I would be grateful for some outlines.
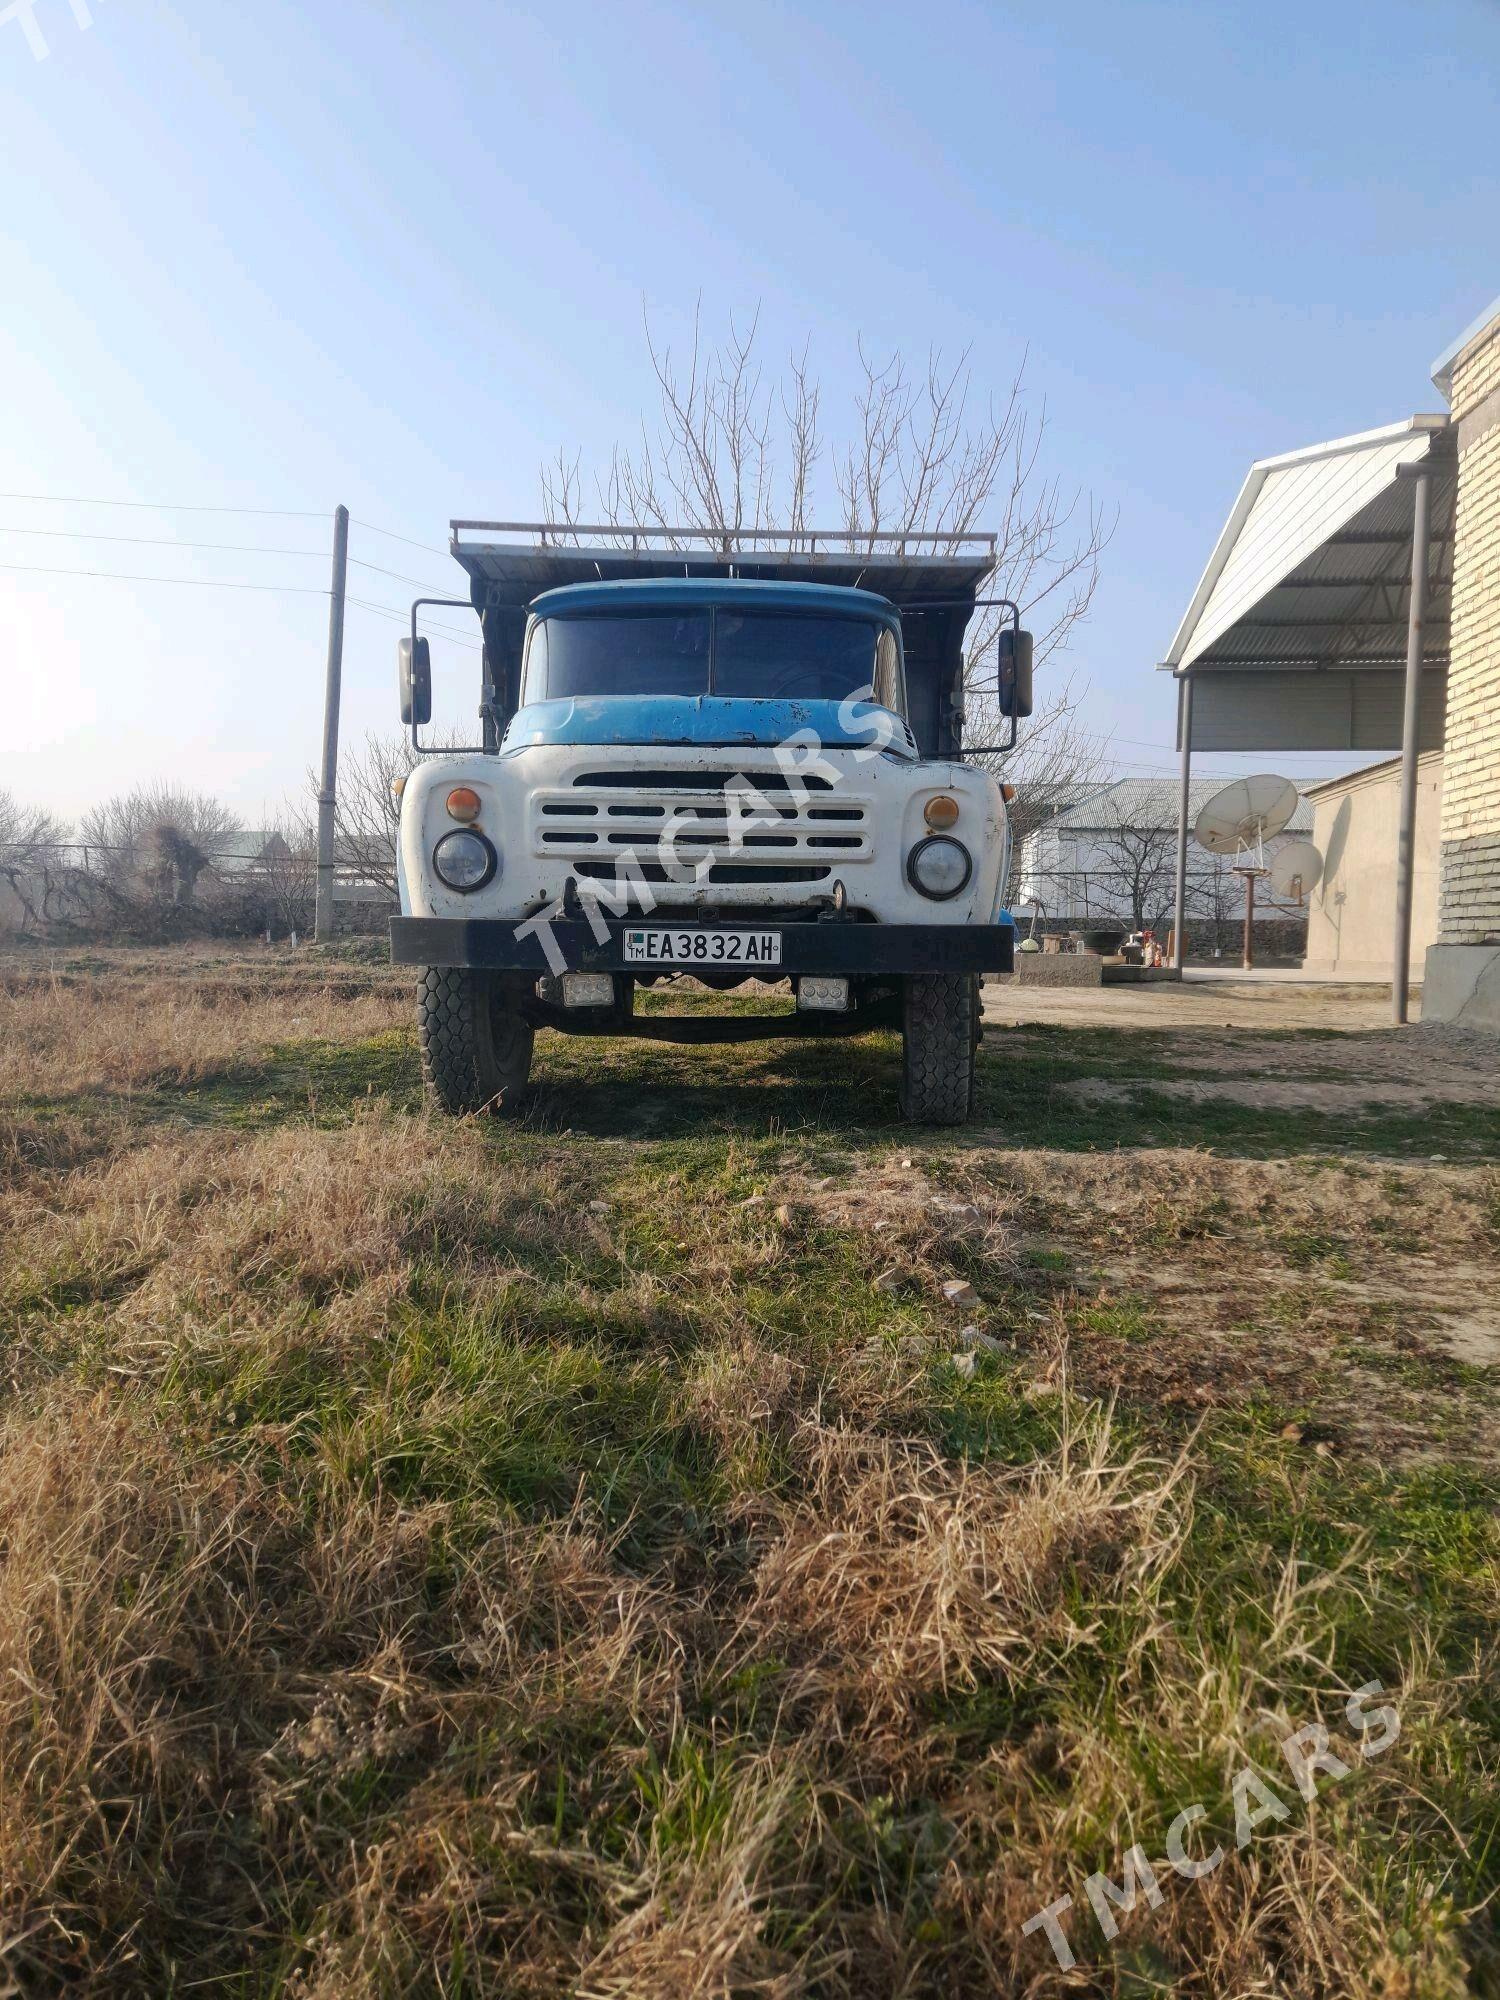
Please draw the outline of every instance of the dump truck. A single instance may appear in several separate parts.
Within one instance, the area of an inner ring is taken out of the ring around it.
[[[977,614],[994,629],[994,678],[981,703],[991,751],[1009,749],[1031,704],[1031,642],[1015,605],[983,594],[996,557],[991,535],[765,535],[462,520],[451,523],[451,552],[469,580],[465,598],[416,600],[398,658],[401,716],[419,756],[401,791],[393,960],[417,969],[419,1043],[427,1089],[452,1114],[513,1108],[527,1084],[536,1029],[693,1042],[896,1028],[903,1039],[900,1109],[910,1121],[952,1126],[971,1113],[981,1029],[980,975],[1012,969],[1014,930],[1004,904],[1011,851],[1005,786],[965,747],[966,637]],[[423,745],[432,712],[432,664],[424,617],[459,604],[476,612],[481,640],[480,742],[463,749]],[[751,1013],[635,1007],[638,991],[689,979],[714,989],[790,987],[794,1007]]]

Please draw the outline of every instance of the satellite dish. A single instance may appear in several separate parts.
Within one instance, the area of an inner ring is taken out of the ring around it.
[[[1285,844],[1273,857],[1270,864],[1270,879],[1274,893],[1301,904],[1316,886],[1323,872],[1323,858],[1319,850],[1310,840],[1295,840]]]
[[[1210,798],[1197,815],[1195,837],[1200,845],[1214,853],[1237,856],[1249,849],[1260,850],[1265,839],[1283,830],[1297,810],[1300,795],[1293,781],[1273,774],[1258,774],[1234,781]]]

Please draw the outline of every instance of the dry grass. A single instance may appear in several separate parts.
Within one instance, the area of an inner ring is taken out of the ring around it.
[[[579,1699],[625,1730],[672,1725],[678,1656],[659,1593],[615,1568],[607,1540],[580,1515],[533,1533],[500,1523],[459,1549],[450,1510],[328,1495],[171,1447],[154,1428],[104,1397],[54,1400],[0,1438],[0,1540],[7,1554],[0,1582],[0,1861],[11,1960],[45,1983],[152,1991],[166,1952],[227,1970],[256,1946],[308,1927],[313,1964],[400,1957],[398,1933],[451,1917],[431,1870],[462,1835],[530,1841],[522,1803],[535,1789],[535,1773],[502,1754],[477,1799],[441,1771],[445,1751],[520,1712],[535,1729],[562,1725]],[[364,1786],[375,1770],[389,1774],[401,1803],[389,1852],[352,1853]],[[500,1910],[474,1910],[477,1937],[500,1958],[528,1931]],[[389,1868],[405,1899],[367,1936],[375,1885]]]
[[[1494,1857],[1496,1546],[1480,1489],[1311,1458],[1231,1406],[1175,1433],[1148,1398],[1112,1409],[1075,1385],[1073,1363],[1104,1376],[1089,1262],[1204,1274],[1342,1232],[1368,1246],[1362,1282],[1401,1266],[1400,1230],[1423,1228],[1439,1254],[1475,1256],[1495,1218],[1483,1173],[1302,1175],[1164,1150],[1132,1159],[869,1146],[834,1170],[804,1149],[704,1136],[651,1148],[434,1122],[354,1089],[336,1122],[294,1106],[245,1126],[212,1079],[306,1034],[359,1046],[390,1024],[390,1000],[252,995],[231,1018],[190,1004],[172,1036],[156,1032],[165,1006],[99,982],[63,1030],[34,993],[11,996],[18,1113],[0,1211],[0,1310],[10,1331],[0,1404],[0,1968],[25,1995],[578,1996],[578,2000],[857,2000],[969,1993],[1439,2000],[1496,1990],[1479,1898]],[[1343,1696],[1375,1675],[1397,1692],[1401,1742],[1305,1807],[1275,1750],[1286,1729],[1322,1716],[1352,1764]],[[1199,1799],[1224,1844],[1232,1775],[1253,1759],[1292,1808],[1199,1885],[1160,1864],[1172,1814]],[[1139,1840],[1160,1865],[1166,1900],[1104,1943],[1083,1908],[1082,1879]],[[957,1375],[941,1281],[967,1275],[1009,1350]],[[1065,1977],[1025,1919],[1065,1892],[1078,1968]],[[159,1117],[152,1079],[210,1090],[191,1127]],[[1035,1261],[1044,1226],[1069,1268]],[[83,1092],[137,1095],[99,1111]]]
[[[1085,1634],[1068,1596],[1106,1573],[1115,1589],[1128,1569],[1148,1576],[1172,1558],[1182,1531],[1170,1505],[1182,1467],[1156,1477],[1137,1455],[1116,1460],[1109,1422],[1097,1421],[1076,1437],[1067,1426],[1055,1454],[1022,1470],[1005,1473],[949,1461],[928,1444],[808,1423],[791,1440],[797,1496],[772,1507],[757,1539],[770,1536],[755,1565],[753,1589],[734,1642],[739,1648],[766,1649],[788,1664],[784,1695],[804,1726],[823,1734],[856,1735],[878,1749],[879,1763],[897,1768],[921,1745],[921,1717],[935,1698],[1030,1681],[1040,1654],[1064,1653]]]
[[[240,986],[213,979],[197,985],[163,977],[124,981],[108,976],[41,976],[0,985],[0,1094],[23,1098],[43,1088],[51,1095],[132,1091],[165,1085],[189,1087],[288,1041],[353,1042],[409,1024],[410,998],[399,989],[350,993],[344,980],[294,985],[250,979]]]

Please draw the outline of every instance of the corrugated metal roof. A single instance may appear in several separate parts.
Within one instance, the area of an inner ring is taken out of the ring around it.
[[[1246,669],[1398,667],[1405,662],[1413,499],[1410,482],[1397,478],[1399,468],[1432,458],[1431,567],[1423,660],[1435,666],[1447,660],[1455,477],[1444,417],[1417,416],[1395,425],[1258,462],[1252,467],[1162,666],[1173,670]]]
[[[1059,827],[1073,833],[1108,830],[1123,827],[1142,829],[1176,829],[1180,794],[1177,780],[1124,779],[1103,788],[1044,822],[1047,827]],[[1226,785],[1224,778],[1190,780],[1188,824],[1192,824],[1203,805]],[[1299,805],[1286,831],[1299,832],[1312,829],[1312,808],[1299,795]]]

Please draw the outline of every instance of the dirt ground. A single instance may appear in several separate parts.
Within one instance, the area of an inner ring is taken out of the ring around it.
[[[1500,1459],[1500,1275],[1489,1249],[1500,1207],[1492,1161],[1500,1108],[1500,1044],[1490,1034],[1437,1024],[1392,1028],[1388,988],[1221,979],[1078,991],[987,985],[987,1048],[1063,1046],[1087,1057],[1048,1082],[1051,1102],[1099,1123],[1101,1151],[1129,1131],[1130,1161],[1032,1163],[1032,1176],[1050,1181],[1058,1244],[1074,1282],[1104,1301],[1099,1343],[1075,1322],[1069,1340],[1115,1384],[1190,1405],[1264,1391],[1300,1408],[1305,1434],[1328,1449]],[[1140,1346],[1118,1342],[1121,1299],[1141,1318]],[[1249,1139],[1261,1159],[1233,1158]],[[1096,1253],[1091,1268],[1078,1260],[1084,1242]]]
[[[1366,986],[1313,986],[1246,980],[1156,984],[1075,991],[988,984],[985,995],[986,1024],[1155,1029],[1164,1036],[1163,1050],[1186,1075],[1157,1081],[1167,1096],[1336,1112],[1376,1104],[1422,1109],[1438,1103],[1500,1105],[1500,1041],[1484,1031],[1438,1024],[1391,1027],[1389,989]],[[1085,1079],[1075,1087],[1083,1102],[1118,1098],[1129,1084],[1116,1079]]]
[[[1366,1032],[1389,1027],[1391,1003],[1388,987],[1370,984],[1315,984],[1274,977],[1203,977],[1190,974],[1187,980],[1077,989],[1019,986],[1009,980],[987,979],[985,986],[986,1018],[998,1021],[1039,1021],[1074,1026],[1112,1026],[1214,1032],[1225,1028],[1302,1029]],[[1420,1012],[1419,996],[1414,998],[1414,1011]]]

